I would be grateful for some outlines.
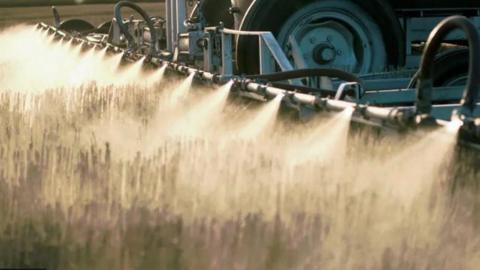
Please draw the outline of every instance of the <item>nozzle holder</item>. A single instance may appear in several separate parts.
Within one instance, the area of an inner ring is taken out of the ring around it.
[[[295,94],[294,92],[284,92],[283,95],[282,102],[292,108],[298,109],[299,111],[302,104],[296,99]]]
[[[480,35],[475,26],[469,19],[463,16],[452,16],[441,21],[432,31],[425,46],[418,77],[416,107],[416,114],[422,117],[424,117],[426,122],[431,113],[432,107],[432,95],[434,71],[434,63],[435,57],[440,48],[442,43],[451,32],[458,29],[463,31],[466,35],[467,40],[469,44],[469,49],[470,55],[468,79],[461,103],[461,113],[469,117],[473,116],[474,111],[479,93],[480,83]]]
[[[463,124],[460,129],[459,132],[459,138],[464,142],[472,143],[476,144],[480,144],[480,123],[479,123],[475,121],[470,118],[463,120]]]

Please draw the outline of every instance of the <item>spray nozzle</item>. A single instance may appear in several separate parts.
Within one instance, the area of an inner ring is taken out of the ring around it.
[[[439,126],[437,120],[429,114],[418,114],[413,118],[415,125],[415,127],[420,128],[425,128],[429,129],[431,128],[435,128]]]
[[[461,126],[459,128],[459,137],[462,141],[466,142],[470,142],[475,144],[479,144],[480,142],[480,119],[472,120],[474,119],[468,119],[470,120],[461,122]]]
[[[470,141],[480,142],[480,119],[476,119],[471,115],[471,111],[463,106],[453,111],[451,119],[451,123],[455,123],[459,126],[460,132],[462,139]]]
[[[320,110],[327,110],[328,104],[328,99],[326,98],[317,98],[316,102],[315,103],[315,107]]]
[[[290,107],[292,107],[299,108],[300,104],[296,99],[295,97],[295,93],[293,92],[286,92],[278,95],[284,96],[282,98],[284,103]]]

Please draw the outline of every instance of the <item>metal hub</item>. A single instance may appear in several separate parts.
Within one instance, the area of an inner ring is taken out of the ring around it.
[[[306,6],[294,14],[283,26],[278,36],[279,41],[297,68],[337,68],[356,73],[368,73],[374,71],[381,71],[385,68],[387,60],[385,47],[381,33],[378,27],[366,13],[355,4],[348,1],[337,2],[329,1],[321,1]]]
[[[334,47],[329,44],[321,44],[314,48],[313,57],[314,60],[319,64],[324,65],[332,62],[335,61],[335,60],[337,53]]]
[[[348,29],[339,23],[334,21],[327,21],[327,22],[305,26],[302,30],[296,33],[295,40],[298,42],[297,51],[300,50],[307,66],[312,67],[319,65],[321,66],[334,67],[346,69],[350,69],[350,67],[359,65],[359,58],[363,58],[363,51],[355,51],[355,48],[351,48],[354,44],[354,37]]]

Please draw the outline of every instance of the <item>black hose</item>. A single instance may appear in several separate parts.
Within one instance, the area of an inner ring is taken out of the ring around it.
[[[345,81],[362,83],[361,79],[353,74],[341,70],[335,69],[300,69],[296,70],[279,72],[270,74],[254,75],[249,75],[245,78],[252,79],[264,80],[272,82],[309,77],[324,77],[337,78]]]
[[[270,84],[274,87],[296,92],[308,94],[314,94],[318,95],[322,97],[328,97],[335,96],[336,92],[336,90],[324,89],[315,88],[304,86],[292,85],[292,84],[276,82],[273,82]]]
[[[154,27],[154,24],[150,17],[141,7],[136,4],[132,2],[126,1],[120,1],[115,5],[114,12],[116,21],[121,31],[127,39],[130,47],[131,46],[135,49],[138,45],[135,41],[134,37],[129,33],[128,28],[123,21],[123,17],[121,13],[122,7],[128,7],[134,10],[139,14],[140,14],[147,24],[150,31],[151,38],[150,49],[150,55],[156,55],[157,51],[156,44],[157,40],[157,36],[156,31]]]
[[[315,88],[305,86],[301,86],[284,83],[280,83],[280,81],[310,77],[321,77],[323,76],[333,78],[337,78],[345,81],[352,82],[356,82],[362,85],[362,80],[353,74],[341,70],[335,69],[301,69],[297,70],[287,71],[269,74],[255,75],[249,75],[245,77],[249,79],[260,80],[264,80],[271,83],[272,86],[292,91],[297,91],[303,93],[314,93],[322,97],[326,97],[330,96],[335,95],[336,91],[332,90]]]
[[[469,46],[469,69],[467,85],[461,102],[462,108],[473,115],[479,93],[480,85],[480,35],[475,26],[470,20],[463,16],[452,16],[445,19],[437,25],[431,33],[429,37],[424,51],[420,68],[418,73],[417,94],[417,113],[424,114],[430,114],[432,106],[432,92],[434,72],[433,64],[437,53],[441,46],[443,40],[454,30],[459,29],[465,32]]]

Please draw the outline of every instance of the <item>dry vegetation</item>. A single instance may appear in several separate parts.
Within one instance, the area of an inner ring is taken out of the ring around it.
[[[35,92],[25,89],[15,89],[5,76],[0,76],[0,85],[10,85],[9,89],[0,89],[0,267],[44,267],[51,269],[477,269],[480,262],[480,206],[477,166],[470,154],[453,151],[452,137],[437,139],[437,133],[426,135],[424,139],[379,137],[369,131],[357,132],[347,137],[348,117],[344,114],[299,123],[281,118],[271,127],[274,117],[258,118],[264,107],[232,97],[225,108],[218,98],[219,89],[195,85],[187,98],[172,106],[169,96],[180,88],[180,78],[169,76],[151,85],[140,80],[121,85],[99,85],[90,81],[76,87],[58,87],[54,89],[37,89],[44,77],[36,78]],[[34,68],[49,68],[43,62]],[[250,121],[256,121],[257,126],[249,126]]]

